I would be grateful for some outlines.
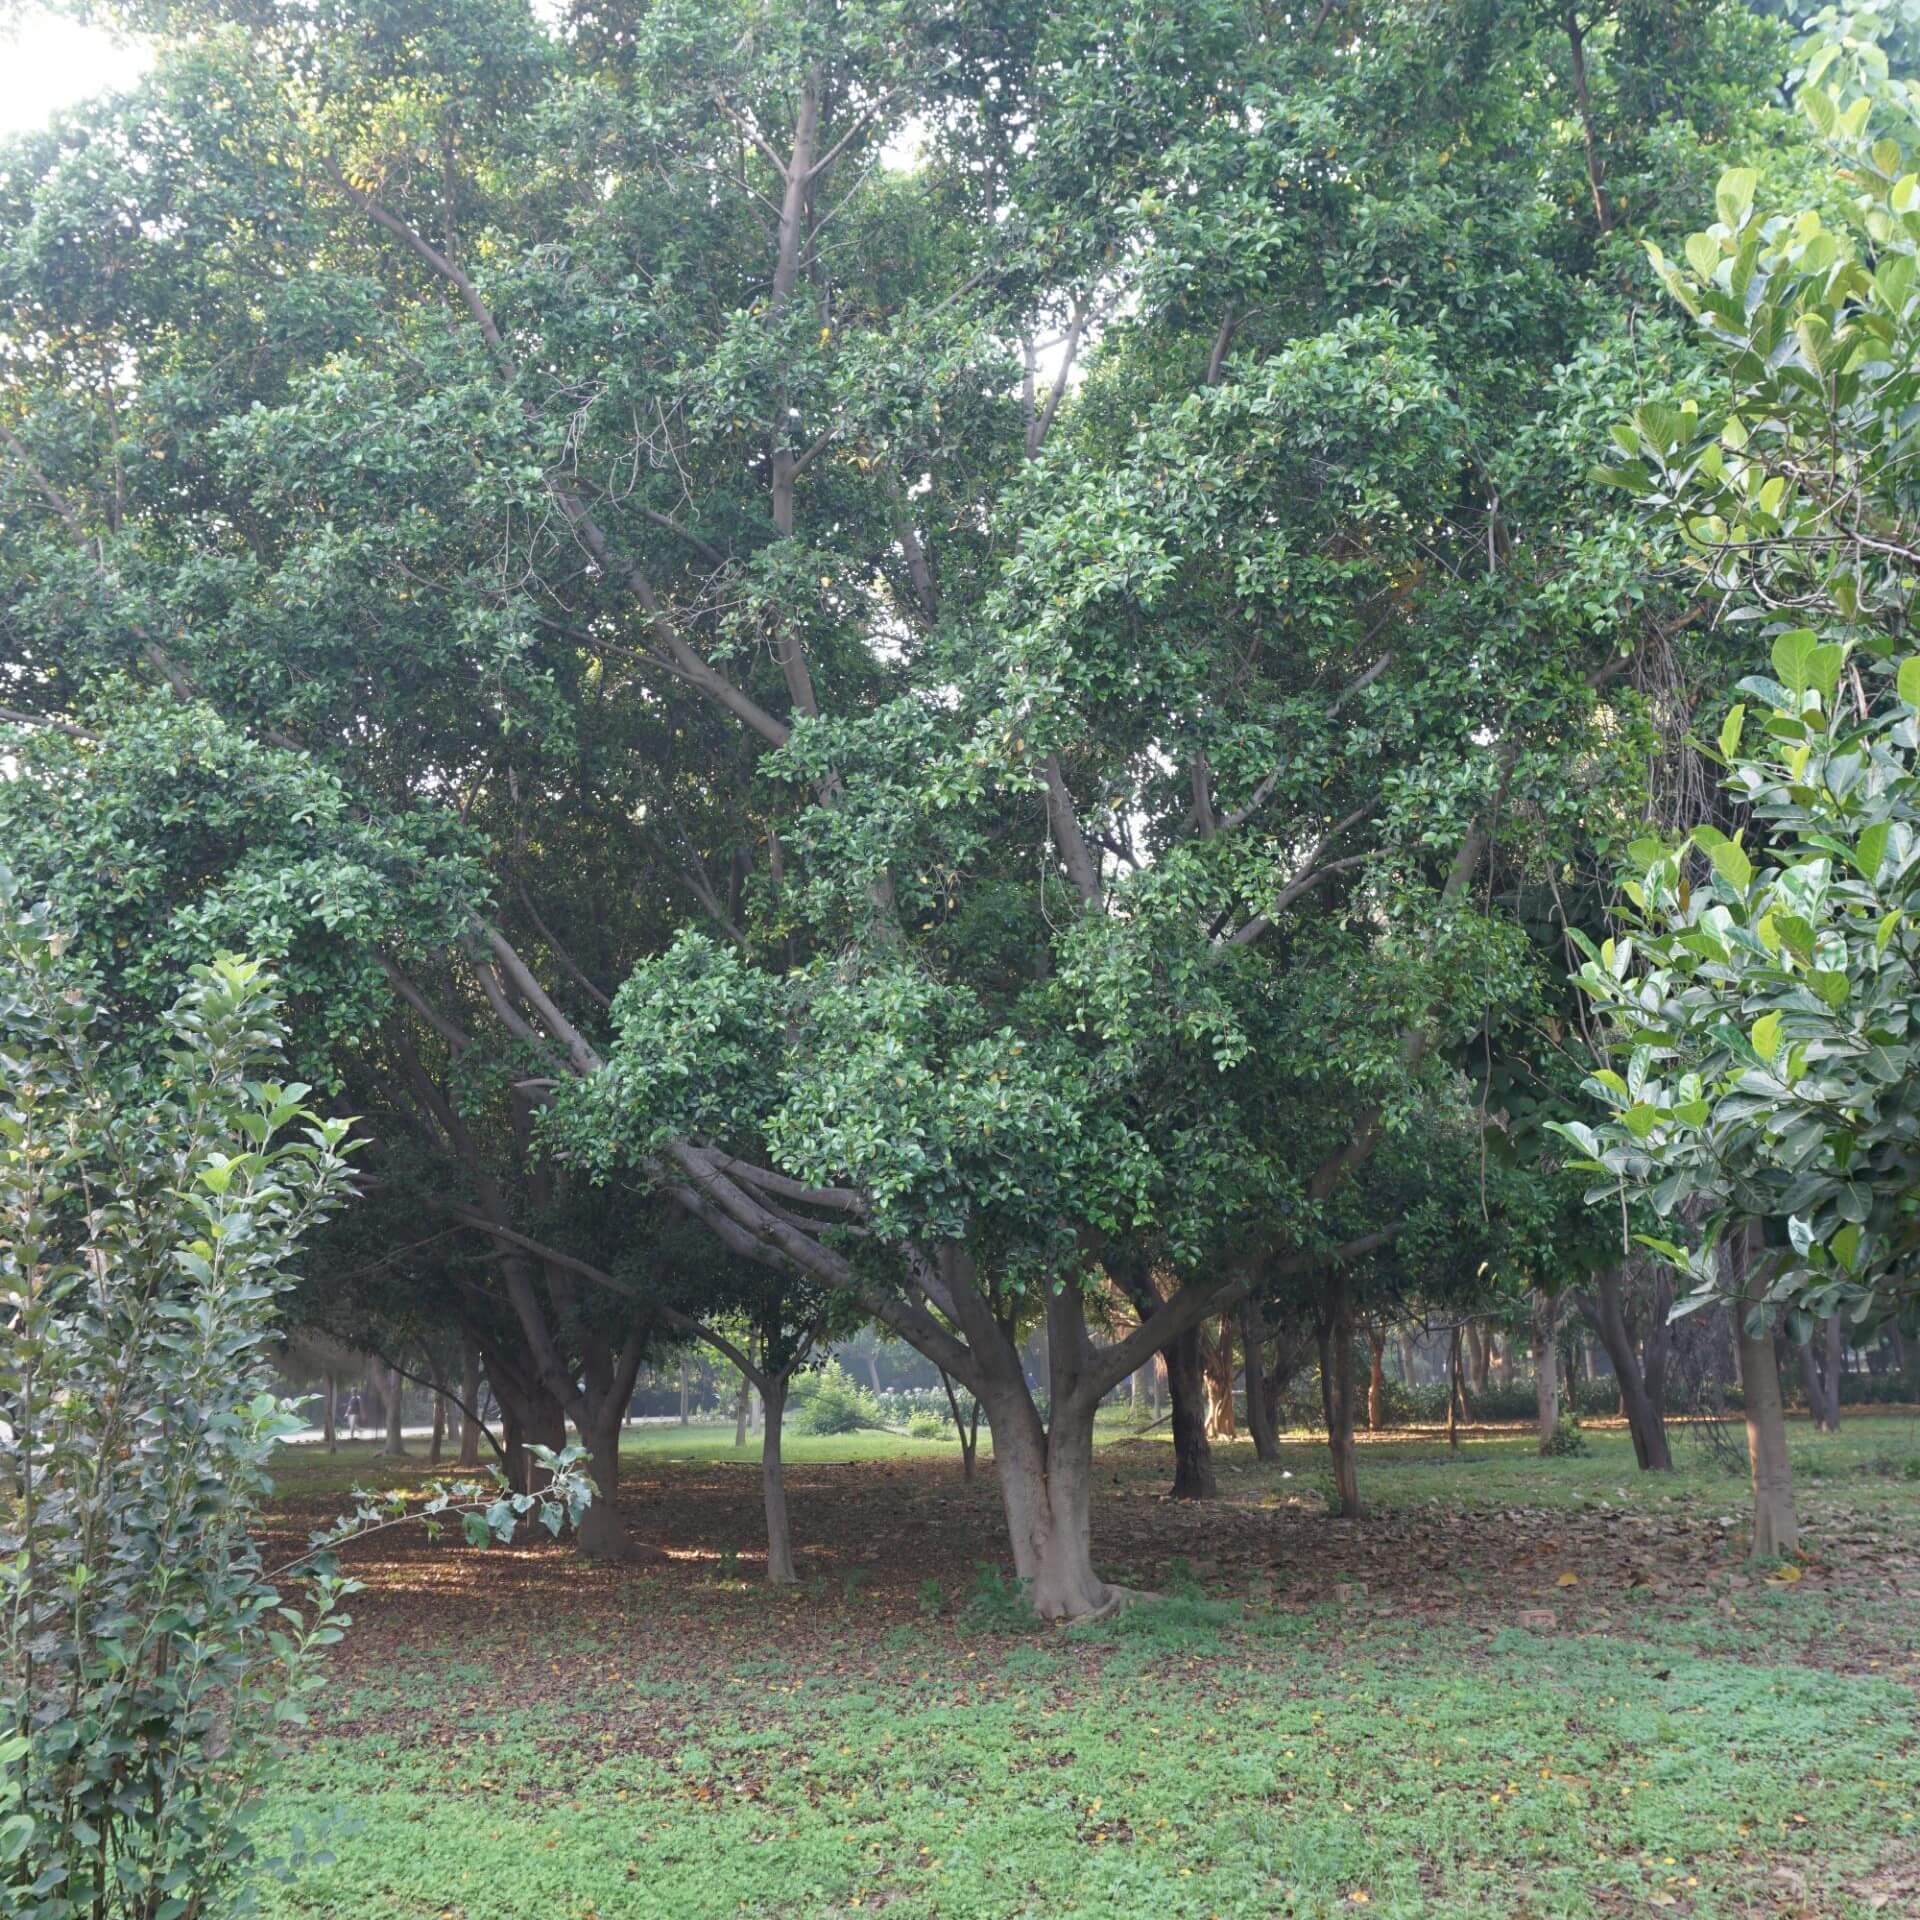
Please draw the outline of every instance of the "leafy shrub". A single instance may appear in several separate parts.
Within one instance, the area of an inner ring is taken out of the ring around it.
[[[323,1573],[308,1615],[283,1609],[251,1536],[276,1441],[299,1424],[266,1389],[273,1308],[301,1239],[345,1195],[345,1125],[305,1114],[305,1087],[265,1083],[282,1037],[272,992],[254,967],[228,960],[200,972],[169,1018],[165,1062],[144,1078],[104,1063],[81,976],[42,911],[22,915],[0,883],[0,1274],[13,1324],[0,1363],[0,1481],[10,1493],[0,1530],[0,1712],[27,1740],[10,1748],[7,1883],[19,1911],[54,1917],[195,1911],[234,1882],[250,1856],[238,1822],[278,1723],[300,1720],[345,1582]]]
[[[956,1619],[961,1631],[969,1633],[1020,1634],[1038,1631],[1041,1624],[1028,1595],[1028,1581],[1006,1578],[997,1566],[985,1561],[977,1563],[972,1587]]]
[[[1554,1430],[1543,1442],[1540,1450],[1543,1455],[1550,1457],[1571,1457],[1585,1455],[1589,1449],[1577,1415],[1569,1410],[1562,1412]]]
[[[425,1504],[368,1497],[286,1568],[266,1569],[253,1534],[274,1446],[304,1422],[268,1389],[276,1307],[302,1239],[345,1195],[347,1123],[315,1119],[302,1105],[308,1089],[268,1080],[283,1039],[273,987],[254,965],[230,959],[200,970],[165,1022],[165,1051],[145,1068],[111,1063],[94,1032],[88,985],[42,910],[22,913],[0,871],[0,1290],[11,1322],[0,1366],[0,1725],[0,1911],[45,1920],[142,1920],[207,1913],[240,1897],[252,1856],[241,1822],[285,1726],[300,1723],[354,1583],[340,1577],[328,1551],[349,1539],[424,1516],[456,1518],[469,1541],[507,1536],[532,1509],[555,1530],[584,1506],[588,1485],[567,1456],[550,1456],[563,1497],[546,1501],[484,1488],[436,1489]],[[300,1573],[308,1586],[306,1610],[284,1602],[278,1583]]]
[[[940,1440],[952,1437],[954,1432],[950,1418],[929,1412],[921,1411],[912,1414],[907,1423],[906,1430],[909,1437],[920,1440]]]
[[[819,1435],[846,1434],[886,1424],[879,1404],[871,1393],[857,1385],[836,1362],[829,1365],[796,1381],[792,1390],[795,1429],[804,1434]]]

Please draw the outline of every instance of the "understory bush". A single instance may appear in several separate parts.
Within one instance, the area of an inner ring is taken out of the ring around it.
[[[810,1435],[844,1434],[890,1425],[876,1397],[860,1386],[834,1361],[824,1367],[798,1377],[791,1388],[791,1418],[797,1431]]]
[[[274,987],[254,964],[226,958],[196,972],[151,1050],[121,1062],[101,1044],[87,978],[43,909],[22,911],[0,871],[0,1299],[9,1325],[0,1356],[0,1913],[20,1920],[194,1920],[236,1897],[254,1858],[244,1819],[284,1728],[299,1723],[321,1678],[319,1656],[347,1624],[336,1608],[355,1585],[338,1574],[330,1549],[423,1511],[415,1504],[367,1500],[285,1568],[266,1568],[254,1533],[276,1444],[304,1423],[271,1389],[276,1310],[303,1238],[345,1195],[349,1123],[310,1114],[306,1087],[273,1081],[283,1039]],[[568,1456],[545,1455],[560,1471],[546,1500],[485,1489],[436,1490],[424,1511],[457,1520],[470,1541],[505,1535],[533,1508],[556,1531],[588,1491]],[[298,1573],[304,1591],[297,1606],[280,1589]]]

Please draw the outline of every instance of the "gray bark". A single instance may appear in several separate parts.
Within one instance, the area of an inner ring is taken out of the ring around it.
[[[408,1453],[404,1441],[401,1375],[397,1366],[388,1366],[385,1385],[386,1401],[386,1433],[383,1455],[387,1457],[406,1458]]]
[[[1756,1558],[1784,1557],[1798,1550],[1797,1518],[1774,1345],[1768,1328],[1750,1332],[1747,1313],[1764,1297],[1764,1259],[1751,1228],[1729,1245],[1723,1257],[1740,1262],[1739,1283],[1731,1309],[1741,1374],[1750,1460],[1753,1506],[1752,1554]]]
[[[1543,1451],[1556,1433],[1560,1414],[1560,1397],[1557,1301],[1537,1289],[1532,1296],[1532,1334],[1534,1350],[1538,1436]]]
[[[762,1480],[767,1540],[766,1577],[771,1584],[788,1585],[797,1582],[783,1476],[782,1445],[783,1420],[789,1382],[785,1375],[766,1378],[762,1392],[765,1412],[762,1442]]]

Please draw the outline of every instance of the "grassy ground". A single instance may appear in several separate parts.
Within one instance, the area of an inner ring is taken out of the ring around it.
[[[1743,1564],[1744,1487],[1689,1440],[1673,1477],[1637,1476],[1623,1434],[1598,1434],[1588,1457],[1542,1462],[1519,1433],[1375,1441],[1363,1453],[1366,1522],[1326,1517],[1320,1451],[1303,1435],[1275,1467],[1224,1448],[1221,1502],[1198,1508],[1164,1501],[1168,1448],[1115,1436],[1102,1454],[1095,1557],[1166,1597],[1092,1630],[1012,1632],[990,1470],[964,1486],[953,1448],[869,1435],[793,1442],[789,1475],[803,1586],[774,1593],[757,1580],[757,1476],[727,1429],[646,1429],[628,1447],[626,1512],[671,1558],[653,1571],[591,1569],[554,1545],[481,1553],[409,1540],[376,1543],[322,1725],[284,1769],[261,1822],[270,1851],[304,1840],[335,1856],[265,1896],[269,1915],[468,1920],[703,1920],[724,1915],[970,1920],[1388,1915],[1410,1920],[1557,1920],[1627,1913],[1830,1918],[1920,1911],[1920,1422],[1888,1415],[1794,1438],[1808,1556],[1772,1574]],[[351,1480],[396,1477],[361,1454],[294,1459],[282,1483],[289,1530],[325,1513]]]

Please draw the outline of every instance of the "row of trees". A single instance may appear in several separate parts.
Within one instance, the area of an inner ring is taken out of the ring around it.
[[[704,1339],[755,1381],[769,1408],[768,1519],[780,1538],[779,1408],[810,1353],[868,1322],[909,1343],[987,1412],[1016,1570],[1048,1618],[1112,1605],[1088,1551],[1094,1410],[1154,1354],[1168,1357],[1182,1491],[1204,1491],[1202,1329],[1232,1323],[1261,1392],[1298,1352],[1320,1355],[1342,1504],[1355,1511],[1353,1334],[1363,1320],[1468,1309],[1494,1280],[1547,1295],[1590,1283],[1610,1351],[1622,1213],[1592,1209],[1557,1137],[1604,1036],[1565,981],[1572,944],[1604,940],[1622,848],[1726,808],[1693,730],[1773,644],[1778,575],[1755,587],[1757,620],[1715,617],[1753,540],[1701,531],[1688,489],[1738,488],[1748,516],[1781,511],[1762,453],[1702,457],[1757,362],[1840,379],[1857,287],[1834,279],[1824,335],[1798,335],[1820,249],[1725,206],[1714,262],[1682,236],[1730,164],[1769,151],[1786,189],[1841,210],[1822,120],[1792,113],[1793,25],[1735,0],[1343,0],[1307,7],[911,0],[570,9],[556,24],[509,0],[273,7],[144,0],[121,11],[159,39],[150,80],[16,143],[0,160],[0,609],[11,775],[0,787],[8,857],[86,946],[126,1071],[163,1074],[162,1018],[187,970],[222,948],[266,956],[284,981],[293,1065],[367,1145],[296,1310],[331,1335],[393,1353],[460,1332],[501,1406],[509,1474],[574,1426],[600,1489],[580,1544],[623,1556],[617,1432],[638,1371],[664,1342]],[[1646,238],[1711,276],[1772,274],[1764,349],[1677,312],[1648,274]],[[1833,615],[1891,634],[1901,561],[1888,557]],[[1610,426],[1632,417],[1633,469],[1591,470]],[[1846,435],[1898,421],[1807,390]],[[1872,464],[1831,510],[1854,539]],[[1649,1210],[1712,1211],[1711,1195],[1656,1189]],[[1030,1385],[1019,1341],[1039,1325],[1049,1371]]]

